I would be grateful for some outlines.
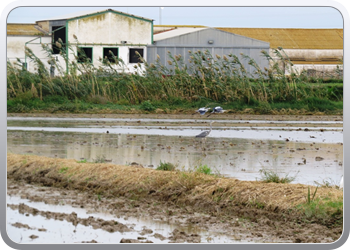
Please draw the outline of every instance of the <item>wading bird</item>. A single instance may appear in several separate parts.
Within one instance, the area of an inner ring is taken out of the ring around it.
[[[195,136],[199,138],[204,138],[208,136],[212,130],[212,125],[214,122],[213,120],[210,124],[210,130],[204,131],[201,133],[197,135]]]
[[[223,110],[223,108],[219,106],[218,106],[216,107],[215,107],[211,113],[211,114],[208,115],[207,117],[208,117],[212,114],[218,113],[222,113],[226,111],[227,110]]]
[[[207,108],[203,107],[201,108],[199,108],[199,109],[195,111],[196,112],[191,115],[193,115],[197,113],[201,114],[199,115],[203,115],[211,108]]]

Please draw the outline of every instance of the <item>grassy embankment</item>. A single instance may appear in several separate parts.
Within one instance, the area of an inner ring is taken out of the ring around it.
[[[7,64],[7,111],[15,113],[36,112],[106,113],[191,113],[199,107],[220,105],[230,112],[235,113],[262,114],[311,114],[315,112],[320,112],[324,114],[342,114],[343,106],[343,87],[342,76],[336,77],[329,75],[327,80],[307,76],[307,72],[293,72],[291,68],[292,64],[281,48],[274,51],[279,61],[274,60],[265,52],[261,53],[270,61],[271,69],[261,69],[254,60],[242,54],[241,58],[232,54],[224,57],[214,56],[207,51],[190,51],[190,63],[186,65],[181,55],[169,55],[168,66],[162,65],[159,60],[150,64],[146,62],[135,65],[136,74],[125,74],[125,63],[112,55],[111,59],[114,63],[105,60],[102,67],[97,68],[88,62],[79,64],[75,61],[66,61],[70,74],[68,75],[56,61],[49,46],[43,46],[56,68],[56,77],[50,77],[42,61],[27,47],[26,54],[35,64],[38,72],[34,74],[20,68],[20,64]],[[247,66],[255,69],[253,74],[248,73]],[[61,55],[66,59],[66,50],[62,48]],[[58,47],[65,48],[62,43],[57,42]],[[286,75],[285,71],[291,71],[292,75]],[[280,67],[282,60],[285,67]]]
[[[316,187],[299,184],[277,183],[268,183],[260,181],[244,181],[201,173],[197,171],[190,172],[178,171],[166,171],[109,164],[105,163],[84,163],[73,160],[42,157],[38,156],[7,154],[7,177],[19,180],[24,180],[30,183],[39,183],[44,185],[92,192],[96,195],[96,199],[101,196],[108,198],[123,196],[133,200],[140,200],[145,199],[159,201],[167,201],[172,202],[179,206],[195,206],[197,212],[218,213],[222,215],[229,214],[240,214],[241,208],[250,208],[255,212],[240,215],[252,219],[257,210],[274,219],[281,220],[290,220],[322,224],[330,227],[341,227],[343,218],[343,191],[333,187]]]

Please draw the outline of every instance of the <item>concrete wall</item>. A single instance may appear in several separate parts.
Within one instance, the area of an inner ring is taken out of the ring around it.
[[[51,37],[47,36],[46,37],[28,36],[7,36],[7,59],[12,63],[17,61],[17,57],[23,63],[27,62],[27,69],[32,72],[35,72],[36,70],[35,64],[29,58],[25,56],[25,46],[27,42],[27,45],[40,60],[49,68],[49,64],[47,62],[48,59],[45,53],[43,52],[41,43],[51,43]],[[34,40],[31,42],[29,41]]]
[[[321,77],[326,78],[332,76],[338,77],[342,77],[338,72],[342,73],[343,66],[341,62],[343,58],[343,50],[329,49],[325,50],[317,49],[284,49],[284,51],[289,57],[293,64],[292,68],[293,72],[299,74],[304,71],[310,72],[313,76]],[[274,49],[270,49],[270,56],[276,60],[280,59],[274,54]],[[290,74],[292,70],[286,70],[286,74]],[[280,62],[280,67],[283,67]]]
[[[144,50],[144,57],[147,57],[146,45],[152,43],[152,23],[144,20],[110,12],[68,21],[68,40],[72,47],[76,56],[76,52],[77,40],[73,37],[76,36],[80,44],[79,46],[93,48],[93,64],[97,67],[103,67],[103,65],[100,61],[103,57],[103,48],[108,47],[115,47],[119,48],[119,56],[126,64],[127,71],[134,72],[134,64],[129,62],[129,48],[140,48]],[[73,54],[69,54],[70,61],[75,60]],[[121,41],[126,41],[126,44],[122,44]]]
[[[73,35],[77,36],[79,41],[85,43],[108,43],[119,44],[123,41],[127,41],[128,44],[151,44],[152,38],[152,26],[151,22],[114,13],[110,12],[106,13],[68,21],[68,42],[75,42]]]
[[[119,50],[119,56],[126,64],[124,68],[118,68],[120,71],[135,72],[134,63],[129,63],[129,48],[143,48],[145,59],[147,55],[146,45],[152,43],[152,22],[135,17],[131,17],[127,15],[110,12],[106,12],[96,15],[86,16],[83,18],[78,18],[66,21],[66,20],[41,21],[36,23],[44,30],[50,32],[52,31],[52,26],[62,26],[66,28],[67,39],[72,50],[68,51],[70,62],[76,61],[75,57],[77,54],[77,42],[72,35],[77,37],[81,47],[92,47],[93,55],[93,63],[95,67],[105,67],[100,61],[103,57],[103,48],[110,47],[117,47]],[[18,57],[24,64],[25,60],[25,44],[31,40],[35,39],[37,36],[7,36],[7,56],[10,61],[15,61]],[[47,36],[29,43],[28,47],[32,49],[35,55],[42,60],[49,70],[50,65],[46,63],[48,59],[42,49],[41,43],[51,46],[51,36]],[[61,55],[54,55],[62,69],[62,72],[66,72],[66,64]],[[28,69],[32,72],[36,71],[34,64],[27,58]],[[120,42],[126,40],[126,44]],[[58,69],[54,73],[59,74]]]

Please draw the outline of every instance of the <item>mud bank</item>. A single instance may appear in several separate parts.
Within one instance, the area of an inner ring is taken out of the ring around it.
[[[57,159],[35,156],[7,154],[7,178],[11,180],[60,189],[64,192],[72,191],[84,194],[87,198],[80,204],[88,204],[104,198],[105,202],[99,202],[100,206],[112,211],[123,209],[125,214],[143,214],[152,218],[167,218],[174,221],[206,228],[217,227],[218,231],[235,233],[242,240],[251,240],[259,242],[335,242],[342,234],[342,209],[333,210],[329,208],[321,211],[310,211],[306,205],[308,190],[315,193],[315,187],[298,184],[287,184],[265,183],[254,181],[241,181],[230,178],[223,178],[196,173],[161,171],[150,169],[108,164],[79,163],[75,160]],[[343,192],[339,189],[319,187],[313,200],[317,200],[319,208],[328,202],[342,202]],[[175,231],[170,240],[176,242],[182,242],[181,237],[188,237],[192,235]],[[39,195],[33,197],[27,196],[31,199],[46,199]],[[115,202],[122,197],[124,203]],[[157,209],[153,208],[156,203]]]
[[[97,113],[99,114],[93,113],[89,114],[85,113],[22,113],[8,113],[7,116],[10,117],[46,117],[67,118],[65,117],[74,118],[122,118],[131,119],[135,118],[162,119],[204,119],[205,117],[199,115],[185,114],[121,114]],[[320,113],[304,114],[287,114],[265,115],[244,114],[234,113],[225,113],[217,115],[213,115],[207,120],[219,118],[223,120],[253,120],[276,121],[343,121],[343,117],[342,114],[338,115],[326,115],[321,112]]]

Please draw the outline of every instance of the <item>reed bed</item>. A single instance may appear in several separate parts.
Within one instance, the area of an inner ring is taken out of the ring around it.
[[[7,97],[9,101],[20,103],[27,99],[41,101],[46,98],[55,98],[62,97],[72,101],[82,100],[99,103],[114,103],[124,105],[137,105],[149,100],[153,102],[165,102],[171,105],[185,102],[189,103],[194,102],[198,104],[215,103],[229,103],[256,104],[263,111],[269,111],[271,103],[289,102],[293,103],[302,102],[305,107],[311,103],[335,101],[342,102],[343,98],[342,89],[342,79],[333,79],[331,75],[328,79],[340,82],[341,86],[322,84],[323,80],[308,77],[307,72],[293,72],[292,64],[281,48],[275,50],[276,57],[280,59],[275,60],[263,50],[262,55],[271,63],[269,68],[261,69],[253,59],[243,54],[239,56],[231,54],[226,56],[212,55],[207,51],[188,51],[190,58],[189,62],[185,62],[182,56],[168,53],[169,60],[166,65],[162,65],[159,58],[153,63],[148,63],[140,57],[141,63],[135,64],[135,73],[131,74],[126,73],[126,65],[123,61],[112,54],[115,64],[105,59],[100,59],[103,63],[101,67],[96,67],[87,60],[79,63],[74,60],[68,62],[65,48],[61,50],[61,55],[69,69],[69,75],[56,61],[49,46],[43,45],[49,59],[49,63],[55,67],[57,73],[55,77],[51,77],[43,62],[27,46],[26,54],[34,63],[37,69],[37,73],[31,73],[21,67],[21,62],[7,63]],[[247,72],[244,61],[254,68],[254,73]],[[57,41],[57,48],[64,48],[64,43]],[[292,72],[287,76],[286,71]]]
[[[232,178],[224,178],[196,172],[172,171],[165,171],[102,163],[79,163],[75,160],[52,158],[30,155],[22,155],[7,153],[7,177],[50,186],[88,191],[111,198],[121,196],[139,200],[146,199],[153,199],[163,201],[170,201],[183,206],[194,206],[198,209],[202,208],[212,211],[220,207],[224,213],[230,213],[238,206],[257,208],[266,211],[297,215],[310,220],[319,220],[325,224],[336,221],[341,224],[342,216],[343,192],[336,188],[319,187],[315,192],[316,187],[299,184],[266,183],[258,181],[242,181]],[[313,195],[311,204],[309,195],[311,191]]]

